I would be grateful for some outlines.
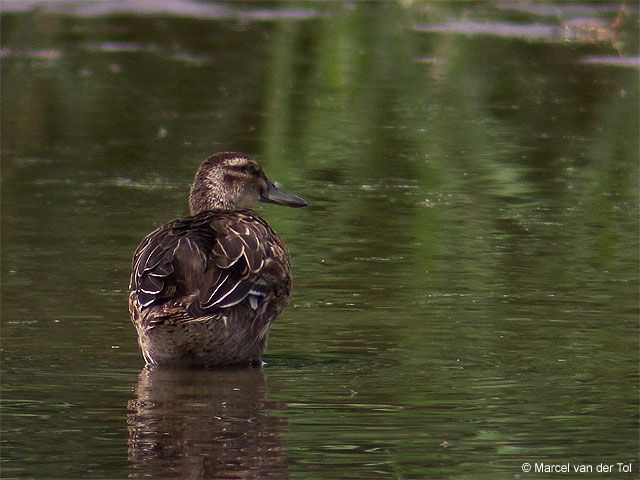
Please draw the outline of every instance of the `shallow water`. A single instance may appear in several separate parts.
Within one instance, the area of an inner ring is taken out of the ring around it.
[[[608,4],[313,3],[255,4],[143,3],[121,1],[105,3],[5,2],[2,6],[2,191],[2,478],[526,478],[522,463],[588,465],[594,472],[564,476],[601,479],[597,464],[613,464],[612,479],[638,478],[638,10],[628,5],[615,25],[621,7]],[[273,327],[264,368],[194,372],[144,369],[125,305],[131,254],[142,237],[158,224],[185,214],[187,188],[199,163],[210,153],[231,148],[257,154],[269,176],[309,201],[307,209],[257,206],[291,247],[295,287],[289,308]]]

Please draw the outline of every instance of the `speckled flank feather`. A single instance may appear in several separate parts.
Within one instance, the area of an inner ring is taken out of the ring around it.
[[[184,365],[206,367],[218,365],[259,362],[265,347],[270,326],[287,305],[291,290],[289,253],[283,241],[259,215],[249,210],[233,211],[214,209],[199,212],[192,216],[166,223],[145,237],[134,254],[130,283],[129,310],[138,334],[140,347],[146,362],[153,365]],[[245,165],[234,155],[231,164],[213,163],[214,168],[237,168]],[[239,182],[251,188],[255,185],[269,185],[261,170],[253,172],[262,182]],[[291,195],[291,206],[304,206],[304,201]],[[217,194],[224,194],[225,185],[216,185]],[[242,199],[253,194],[241,194]],[[225,178],[219,171],[218,178]],[[258,191],[256,196],[265,194]]]

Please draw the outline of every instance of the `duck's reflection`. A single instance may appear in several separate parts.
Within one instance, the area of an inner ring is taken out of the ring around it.
[[[235,370],[198,371],[156,369],[142,370],[136,388],[136,398],[128,402],[128,452],[131,465],[131,478],[172,478],[199,479],[224,477],[261,478],[277,476],[284,467],[284,457],[277,426],[282,420],[270,414],[275,405],[265,400],[266,384],[263,371],[259,368]]]

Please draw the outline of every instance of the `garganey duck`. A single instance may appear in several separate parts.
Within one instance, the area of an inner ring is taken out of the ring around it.
[[[255,159],[245,153],[225,152],[213,155],[203,162],[196,174],[189,196],[190,216],[172,221],[156,229],[143,239],[134,254],[130,281],[129,308],[144,358],[148,365],[208,367],[237,364],[260,364],[270,327],[287,305],[291,290],[290,257],[286,245],[262,217],[248,208],[259,201],[302,208],[308,204],[301,198],[283,191],[270,182]]]

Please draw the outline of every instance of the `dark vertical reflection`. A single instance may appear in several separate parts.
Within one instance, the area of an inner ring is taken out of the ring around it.
[[[216,478],[263,478],[282,475],[284,464],[284,452],[277,426],[284,420],[270,414],[273,405],[265,399],[267,388],[263,371],[259,369],[203,371],[144,369],[140,374],[135,390],[136,398],[128,402],[128,455],[131,467],[130,478],[174,478],[193,479]]]

